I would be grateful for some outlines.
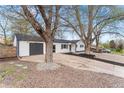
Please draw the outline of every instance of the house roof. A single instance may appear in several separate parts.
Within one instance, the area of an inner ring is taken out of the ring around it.
[[[15,34],[15,35],[17,39],[17,41],[37,41],[44,42],[44,41],[41,37],[37,36],[26,35],[20,34]],[[54,42],[57,43],[76,43],[80,40],[70,40],[58,39],[54,39]]]
[[[15,35],[17,39],[17,41],[43,41],[43,39],[41,37],[37,36],[26,35],[20,34],[15,34]]]
[[[76,43],[81,40],[70,40],[70,43]]]

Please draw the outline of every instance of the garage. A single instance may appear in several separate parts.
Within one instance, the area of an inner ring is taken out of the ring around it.
[[[30,43],[29,45],[30,51],[30,55],[36,55],[43,54],[43,43]]]

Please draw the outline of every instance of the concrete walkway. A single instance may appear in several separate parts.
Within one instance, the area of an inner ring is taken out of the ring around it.
[[[117,76],[122,77],[124,78],[124,66],[120,66],[112,64],[107,63],[100,61],[95,60],[81,57],[71,55],[61,54],[54,54],[54,62],[56,63],[60,63],[64,65],[72,67],[76,69],[86,70],[91,71],[102,73],[105,73]],[[21,59],[19,59],[23,61],[36,62],[44,62],[44,55],[38,55],[36,56],[24,57]],[[112,61],[118,61],[117,59],[119,58],[119,62],[123,63],[123,59],[120,60],[120,56],[119,56],[108,54],[111,55],[111,58],[108,58],[106,59],[116,58],[116,60],[112,59]],[[103,54],[99,55],[99,57],[102,57],[102,55]],[[105,55],[103,57],[106,58]],[[97,56],[98,58],[98,54]],[[108,55],[106,56],[108,57]]]

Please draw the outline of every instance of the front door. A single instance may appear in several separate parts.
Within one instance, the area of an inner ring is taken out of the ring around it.
[[[56,50],[56,45],[53,45],[53,51],[55,54]]]
[[[71,53],[71,45],[69,45],[69,50]]]

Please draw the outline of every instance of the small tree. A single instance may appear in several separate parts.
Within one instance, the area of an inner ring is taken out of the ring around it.
[[[31,34],[32,32],[32,28],[29,22],[23,18],[19,18],[21,19],[15,19],[14,22],[11,23],[11,31],[14,33],[27,34]]]
[[[118,46],[118,48],[122,50],[123,48],[123,44],[121,42]]]
[[[115,44],[114,40],[111,40],[109,44],[110,48],[115,49],[116,48],[116,44]]]
[[[0,28],[2,31],[4,38],[4,44],[7,45],[7,34],[8,30],[7,32],[8,28],[8,19],[4,17],[2,17],[1,20],[0,24]]]
[[[121,40],[118,41],[117,50],[118,52],[122,52],[124,45],[123,46],[123,41]]]

